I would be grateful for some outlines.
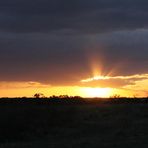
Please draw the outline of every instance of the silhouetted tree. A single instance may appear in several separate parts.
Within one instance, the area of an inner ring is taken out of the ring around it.
[[[67,95],[60,95],[59,98],[62,99],[68,99],[70,97]]]
[[[35,96],[33,97],[38,98],[45,98],[44,94],[40,93],[37,93],[33,95]]]
[[[114,95],[109,98],[112,98],[117,99],[121,98],[121,96],[117,94],[114,94]]]

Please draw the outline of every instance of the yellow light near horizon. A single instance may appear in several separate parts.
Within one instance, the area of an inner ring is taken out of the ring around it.
[[[121,96],[122,97],[131,97],[135,96],[140,97],[146,97],[147,95],[147,89],[148,79],[139,81],[136,82],[135,85],[128,85],[124,87],[118,88],[120,87],[112,87],[107,84],[109,86],[105,86],[103,87],[99,86],[99,83],[91,83],[91,81],[105,80],[112,79],[128,80],[135,78],[147,78],[148,74],[144,74],[144,75],[121,76],[103,76],[99,75],[91,78],[84,79],[79,82],[80,86],[52,86],[43,84],[36,82],[0,82],[0,97],[21,97],[25,96],[27,97],[31,97],[36,93],[43,93],[46,97],[54,95],[61,95],[78,96],[87,97],[85,98],[94,97],[108,97],[113,96],[116,94]]]
[[[124,97],[124,96],[129,97],[133,97],[134,93],[135,95],[137,91],[136,92],[131,90],[114,88],[99,88],[85,87],[81,87],[75,86],[67,87],[63,86],[65,87],[57,87],[41,88],[31,88],[13,89],[9,88],[5,89],[0,89],[0,97],[24,97],[22,96],[30,97],[34,97],[32,96],[36,93],[43,93],[46,97],[54,95],[64,95],[75,96],[79,96],[88,98],[99,97],[109,97],[114,95],[117,94]],[[139,95],[142,96],[147,96],[140,92],[139,91]]]
[[[84,96],[91,97],[107,97],[111,96],[112,92],[112,89],[110,88],[81,88],[81,92]]]

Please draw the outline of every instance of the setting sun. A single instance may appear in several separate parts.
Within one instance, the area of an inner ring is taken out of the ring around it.
[[[109,88],[82,88],[81,91],[81,93],[89,97],[108,97],[112,94],[112,90]]]

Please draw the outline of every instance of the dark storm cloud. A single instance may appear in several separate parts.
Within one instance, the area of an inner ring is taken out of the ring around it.
[[[96,56],[94,57],[103,64],[103,74],[107,74],[111,71],[115,71],[113,75],[131,75],[139,73],[147,73],[148,57],[148,44],[147,40],[148,36],[147,24],[148,12],[148,1],[144,0],[92,0],[76,0],[72,1],[68,0],[7,0],[1,0],[0,5],[0,81],[29,81],[48,82],[54,85],[75,85],[80,80],[91,76],[90,58],[91,54]]]
[[[87,64],[85,58],[83,50],[84,46],[85,37],[79,37],[81,36],[73,37],[65,36],[61,35],[57,36],[45,34],[30,34],[24,35],[18,34],[14,34],[8,33],[10,34],[1,35],[1,39],[0,44],[1,45],[0,64],[1,69],[0,78],[2,80],[22,80],[26,81],[28,80],[33,81],[31,80],[39,81],[37,80],[46,81],[50,80],[51,84],[53,81],[54,83],[61,82],[63,85],[63,82],[68,81],[65,83],[72,84],[75,79],[79,81],[79,76],[84,75],[87,68]],[[72,77],[76,77],[73,81]]]
[[[138,73],[146,73],[148,72],[147,68],[148,60],[148,44],[147,40],[148,36],[148,30],[142,29],[138,29],[140,30],[130,31],[122,31],[109,33],[95,36],[92,42],[92,45],[99,44],[105,45],[104,46],[104,48],[99,50],[101,50],[102,56],[104,56],[104,71],[106,71],[106,74],[113,69],[116,68],[118,74],[121,75],[128,75]],[[97,48],[96,51],[93,51],[99,54],[98,50]]]
[[[89,33],[94,32],[94,33],[99,32],[109,31],[123,29],[132,29],[142,27],[147,27],[148,21],[147,22],[148,13],[147,8],[148,10],[148,2],[145,0],[139,1],[141,0],[92,0],[94,1],[88,0],[76,0],[72,1],[66,0],[31,0],[33,1],[27,0],[1,0],[0,5],[0,28],[2,31],[23,32],[49,32],[55,30],[69,29],[73,30],[77,32]]]
[[[42,34],[40,33],[36,34],[32,33],[28,34],[19,34],[9,33],[1,34],[0,39],[1,39],[0,43],[1,47],[0,62],[1,71],[0,75],[0,79],[4,81],[8,80],[19,81],[39,81],[48,82],[55,85],[65,85],[75,84],[82,79],[92,76],[90,64],[92,60],[89,58],[93,52],[99,62],[101,56],[103,56],[103,61],[101,60],[103,66],[102,70],[103,74],[107,74],[115,70],[115,75],[128,75],[140,73],[148,73],[147,68],[148,62],[147,58],[148,52],[147,48],[148,44],[146,39],[148,38],[148,30],[138,30],[136,31],[128,31],[87,36],[85,35],[63,35],[63,33],[55,34]],[[102,48],[99,46],[102,45]],[[98,69],[100,68],[98,65]]]

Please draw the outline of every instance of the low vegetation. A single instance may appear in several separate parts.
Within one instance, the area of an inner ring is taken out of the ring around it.
[[[100,147],[103,148],[107,147],[111,148],[118,147],[124,148],[125,147],[132,147],[137,148],[142,147],[148,147],[148,141],[147,143],[148,135],[148,98],[112,98],[104,99],[100,98],[89,99],[87,98],[62,96],[58,97],[57,96],[53,96],[49,98],[8,98],[4,98],[0,99],[0,114],[1,118],[0,125],[0,147],[5,148],[22,148],[47,147],[56,148],[60,147],[67,148],[75,148],[73,147],[82,148],[96,148]]]

